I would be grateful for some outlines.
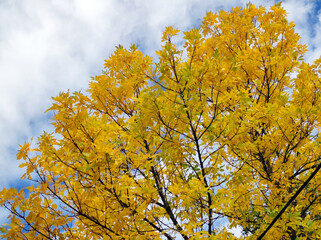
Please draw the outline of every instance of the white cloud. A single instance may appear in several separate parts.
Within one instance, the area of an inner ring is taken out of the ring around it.
[[[128,45],[137,42],[144,52],[152,55],[159,47],[162,31],[165,26],[172,25],[184,30],[200,23],[201,19],[207,11],[215,11],[222,8],[227,10],[234,6],[240,5],[244,6],[248,1],[220,0],[216,1],[206,0],[202,1],[194,0],[98,0],[89,1],[83,0],[2,0],[0,4],[0,150],[0,187],[7,186],[17,180],[21,174],[15,156],[18,145],[32,137],[36,137],[45,129],[50,129],[47,118],[43,113],[50,105],[51,101],[50,97],[57,95],[59,91],[69,89],[73,90],[86,89],[91,76],[101,73],[103,62],[118,44]],[[319,22],[315,30],[315,36],[311,38],[310,33],[313,26],[309,26],[309,13],[314,6],[312,1],[303,1],[287,0],[283,4],[289,13],[289,18],[295,21],[303,40],[313,47],[314,51],[309,55],[313,59],[321,49],[319,41],[321,33],[320,16],[317,20]],[[275,1],[252,0],[255,5],[271,5]]]
[[[304,1],[288,0],[282,4],[285,9],[287,10],[288,14],[288,19],[296,24],[296,32],[300,33],[301,39],[301,43],[307,44],[309,48],[310,49],[311,49],[313,44],[311,40],[310,36],[312,29],[314,26],[313,24],[309,24],[309,14],[312,12],[314,5],[312,1]],[[308,53],[309,55],[312,53]]]
[[[310,40],[311,42],[311,47],[313,50],[309,55],[309,60],[312,61],[316,59],[321,57],[321,40],[320,42],[321,36],[321,10],[319,7],[319,10],[315,12],[316,16],[315,15],[316,22],[314,26],[314,33]]]

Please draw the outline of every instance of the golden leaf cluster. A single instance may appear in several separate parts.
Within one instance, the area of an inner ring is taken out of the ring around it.
[[[128,50],[120,45],[106,62],[103,74],[92,78],[87,92],[63,93],[53,99],[54,103],[49,110],[55,112],[52,124],[56,132],[40,135],[36,149],[31,149],[29,142],[23,145],[17,155],[26,171],[24,178],[32,180],[31,185],[18,191],[14,189],[3,189],[0,194],[0,204],[11,212],[9,225],[1,229],[2,237],[9,239],[250,239],[256,239],[319,164],[321,153],[319,130],[321,121],[320,76],[320,58],[310,65],[302,60],[307,47],[298,42],[299,36],[294,30],[294,24],[286,19],[286,13],[280,5],[272,6],[269,10],[249,4],[246,8],[206,14],[200,27],[183,33],[183,42],[181,46],[174,44],[173,39],[178,37],[179,30],[168,26],[163,35],[161,49],[156,52],[159,59],[155,62],[132,45]],[[321,206],[320,175],[316,175],[266,235],[266,239],[321,239]],[[239,227],[243,232],[243,236],[239,238],[230,232],[231,227]]]

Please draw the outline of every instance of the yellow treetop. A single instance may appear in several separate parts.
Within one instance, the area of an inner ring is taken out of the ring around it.
[[[3,238],[10,239],[251,239],[315,239],[321,239],[321,175],[310,175],[320,164],[321,149],[319,132],[321,123],[320,74],[320,58],[311,65],[303,61],[306,46],[298,43],[300,37],[294,30],[294,24],[286,19],[286,13],[280,5],[272,6],[269,10],[249,4],[245,8],[206,14],[200,27],[183,33],[183,45],[177,46],[173,41],[179,31],[168,26],[163,35],[161,48],[157,53],[158,59],[154,61],[133,46],[128,49],[119,46],[109,59],[105,61],[103,74],[92,78],[87,92],[63,93],[53,99],[54,103],[49,110],[55,113],[52,122],[56,132],[42,134],[35,149],[31,149],[29,142],[23,145],[17,155],[26,171],[23,177],[32,181],[30,186],[19,190],[3,189],[0,194],[0,204],[10,211],[9,224],[1,229]],[[228,227],[239,227],[243,232],[243,237],[234,236]],[[274,219],[278,220],[266,232],[262,234]],[[290,200],[302,185],[302,191],[295,198]],[[289,203],[280,217],[274,217]]]

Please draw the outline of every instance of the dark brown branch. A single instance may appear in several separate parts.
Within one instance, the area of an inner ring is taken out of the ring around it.
[[[279,218],[280,218],[287,208],[296,198],[309,183],[312,179],[317,173],[320,170],[321,166],[321,162],[310,176],[301,186],[281,210],[278,214],[269,225],[262,233],[257,239],[257,240],[261,240],[272,227]],[[320,161],[320,156],[319,159]]]

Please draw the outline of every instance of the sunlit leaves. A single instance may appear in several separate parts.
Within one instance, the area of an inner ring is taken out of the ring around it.
[[[165,29],[155,63],[133,45],[128,49],[119,45],[109,59],[105,61],[103,74],[92,78],[87,91],[74,93],[64,92],[53,98],[54,102],[49,110],[54,112],[52,123],[55,129],[54,133],[44,133],[39,137],[35,148],[29,142],[21,146],[17,155],[26,171],[23,177],[32,181],[32,185],[21,190],[5,189],[0,193],[0,204],[10,211],[10,225],[0,229],[4,238],[13,239],[157,239],[239,239],[228,230],[236,226],[243,230],[242,239],[256,239],[316,167],[321,154],[319,130],[320,126],[320,59],[312,64],[304,63],[302,57],[306,50],[305,46],[298,43],[299,37],[294,30],[294,24],[286,19],[286,11],[278,4],[268,9],[248,4],[246,8],[234,8],[231,12],[207,13],[200,27],[182,33],[183,43],[179,45],[179,30],[169,26]],[[291,205],[267,235],[265,239],[320,239],[320,178],[318,174]]]

